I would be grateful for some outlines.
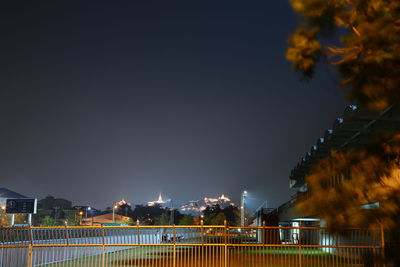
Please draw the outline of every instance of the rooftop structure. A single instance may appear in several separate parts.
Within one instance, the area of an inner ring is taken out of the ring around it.
[[[310,173],[312,167],[321,159],[328,157],[332,150],[343,151],[352,148],[362,147],[369,144],[373,140],[374,136],[380,133],[389,133],[398,132],[400,128],[400,109],[393,105],[384,110],[377,111],[361,109],[354,105],[350,105],[345,110],[343,116],[335,120],[331,129],[326,130],[325,135],[318,139],[317,143],[311,147],[311,149],[290,172],[289,184],[291,188],[297,188],[299,191],[287,202],[280,206],[277,210],[280,222],[301,220],[298,218],[310,217],[312,214],[301,214],[294,208],[299,197],[307,195],[308,188],[304,178]]]
[[[8,189],[3,187],[4,188],[0,188],[0,198],[27,198],[27,197],[23,195]]]
[[[290,188],[300,188],[300,190],[305,190],[303,187],[305,186],[304,179],[309,172],[313,164],[319,160],[328,156],[332,150],[341,151],[354,147],[359,147],[368,144],[373,136],[379,133],[399,131],[400,127],[400,110],[393,105],[382,111],[374,111],[361,109],[354,105],[351,105],[346,108],[342,117],[338,118],[334,121],[332,129],[328,129],[323,137],[319,138],[316,144],[311,147],[311,149],[292,170],[290,176]]]
[[[8,189],[3,187],[4,188],[0,188],[0,206],[2,209],[5,208],[6,203],[6,199],[11,198],[26,198],[28,197],[23,195]]]

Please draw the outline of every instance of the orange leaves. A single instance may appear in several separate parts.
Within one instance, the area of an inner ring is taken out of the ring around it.
[[[299,70],[305,73],[309,76],[312,76],[314,66],[317,61],[319,56],[322,52],[320,43],[315,39],[316,33],[317,35],[319,29],[315,28],[310,30],[300,29],[292,35],[289,41],[289,47],[286,53],[286,58],[293,63],[293,67],[296,71]]]
[[[361,106],[373,109],[384,109],[394,102],[400,100],[400,0],[376,0],[372,1],[358,0],[291,0],[292,6],[305,20],[292,35],[290,39],[286,57],[293,65],[293,69],[300,72],[306,77],[311,77],[316,64],[327,59],[329,63],[337,67],[342,77],[342,84],[350,89],[349,97]],[[347,30],[336,31],[331,41],[322,34],[337,27]],[[337,44],[336,38],[340,40],[341,45]]]
[[[343,152],[332,151],[329,157],[321,160],[313,167],[311,173],[305,178],[309,189],[310,197],[300,202],[297,207],[302,211],[311,214],[317,214],[321,218],[325,220],[330,228],[339,230],[350,227],[376,227],[381,223],[387,228],[393,227],[400,216],[400,167],[395,160],[400,150],[400,135],[385,136],[377,138],[377,142],[368,147],[360,149],[354,149]],[[380,203],[380,208],[365,209],[364,205],[370,203]]]

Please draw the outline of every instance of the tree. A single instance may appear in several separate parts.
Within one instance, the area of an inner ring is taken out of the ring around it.
[[[400,99],[400,0],[290,0],[293,9],[305,19],[289,39],[289,47],[286,54],[287,59],[292,62],[294,70],[302,73],[305,78],[312,78],[316,64],[320,62],[328,62],[340,72],[342,85],[350,90],[349,95],[350,100],[363,108],[381,110],[398,103]],[[394,225],[399,220],[400,208],[399,172],[400,168],[398,160],[400,149],[399,135],[381,135],[379,141],[363,147],[340,152],[332,151],[331,156],[318,162],[306,179],[309,189],[309,197],[301,201],[297,207],[313,212],[326,220],[330,229],[335,231],[352,226],[383,226],[398,243],[400,232]],[[400,265],[399,253],[387,254],[396,265]],[[365,204],[379,202],[380,208],[366,209]],[[398,251],[400,244],[392,251]]]
[[[174,208],[173,214],[174,218],[173,223],[175,224],[179,224],[180,220],[182,219],[184,215],[179,212],[179,210],[175,209]],[[171,210],[167,211],[169,212],[170,215]]]
[[[240,213],[237,207],[231,206],[231,205],[223,209],[218,205],[213,205],[215,206],[210,206],[206,208],[203,212],[204,218],[204,224],[207,225],[220,224],[224,224],[224,222],[221,223],[221,219],[223,216],[224,220],[226,220],[229,225],[238,225]]]
[[[381,110],[399,103],[400,97],[400,0],[290,0],[292,7],[304,20],[290,38],[286,58],[293,63],[293,69],[302,73],[305,78],[312,78],[316,64],[320,62],[328,62],[340,72],[341,84],[350,90],[349,95],[350,100],[362,108]],[[399,219],[400,208],[399,191],[399,165],[397,161],[399,150],[399,135],[381,135],[380,141],[363,148],[355,148],[345,151],[332,151],[331,156],[318,162],[306,178],[309,189],[309,198],[299,202],[299,207],[314,212],[326,220],[332,231],[351,226],[382,226],[392,234],[400,236],[399,232],[394,225]],[[366,209],[365,203],[379,202],[380,208]]]
[[[349,97],[353,102],[371,109],[383,109],[400,100],[400,1],[396,0],[290,0],[292,7],[305,19],[289,39],[289,47],[286,54],[287,59],[292,62],[294,70],[302,73],[306,79],[313,76],[315,67],[318,62],[328,62],[338,69],[341,76],[341,84],[350,89]]]
[[[155,225],[169,225],[170,220],[170,216],[166,213],[161,214],[160,216],[155,219]]]
[[[227,222],[229,225],[234,226],[238,225],[240,221],[240,212],[238,208],[234,206],[231,205],[223,209],[223,213],[225,214]]]
[[[134,210],[131,214],[132,217],[134,221],[139,220],[141,224],[154,224],[155,218],[159,217],[162,214],[166,212],[166,210],[159,205],[151,206],[136,205]]]
[[[47,227],[50,226],[56,226],[58,225],[57,221],[53,219],[53,218],[49,216],[46,216],[43,218],[42,225]]]
[[[119,205],[116,211],[116,213],[121,215],[124,216],[132,216],[132,211],[131,206],[130,204],[126,202],[126,203]]]
[[[222,212],[220,212],[214,216],[211,220],[211,225],[224,225],[226,221],[226,217],[224,213]]]
[[[72,226],[76,226],[80,224],[80,216],[77,210],[64,210],[64,220],[66,221],[67,225]]]
[[[204,219],[204,224],[207,225],[212,225],[213,218],[215,217],[222,212],[222,210],[219,205],[215,205],[213,206],[209,206],[203,211]]]
[[[11,218],[11,214],[1,213],[0,214],[0,227],[10,226]],[[23,224],[26,219],[26,214],[15,214],[14,224]]]
[[[179,221],[179,225],[193,225],[195,224],[194,220],[194,217],[191,215],[183,215],[183,216]]]

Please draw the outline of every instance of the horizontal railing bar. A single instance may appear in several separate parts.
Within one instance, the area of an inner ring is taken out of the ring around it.
[[[109,247],[116,247],[129,246],[133,247],[150,246],[204,246],[218,246],[225,247],[223,246],[234,247],[277,247],[316,248],[346,248],[353,249],[351,248],[360,249],[380,249],[380,246],[357,246],[335,245],[309,245],[287,244],[239,244],[209,243],[204,244],[198,243],[158,243],[150,244],[152,243],[144,244],[133,243],[129,244],[128,243],[116,244],[104,244],[98,243],[96,244],[40,244],[26,245],[4,246],[0,246],[0,248],[16,248],[39,247],[102,247],[100,246]]]
[[[238,229],[303,229],[324,230],[328,229],[324,227],[292,227],[270,226],[242,226],[244,227],[237,226],[233,226],[213,225],[169,225],[165,226],[161,225],[140,225],[138,226],[55,226],[43,227],[39,226],[25,227],[0,227],[0,230],[16,230],[27,229],[25,230],[34,229],[43,229],[47,230],[52,229],[119,229],[117,228],[126,229],[149,228],[186,228],[205,228]],[[373,229],[351,228],[346,228],[345,231],[355,230],[372,231],[378,231],[381,229]]]
[[[300,227],[296,227],[270,226],[247,226],[243,227],[239,226],[229,226],[225,228],[232,229],[304,229],[323,230],[328,230],[328,228],[324,227],[310,227],[306,226]],[[356,230],[369,231],[378,231],[381,229],[373,229],[353,228],[347,228],[343,230],[346,231]],[[208,226],[204,226],[205,229]],[[223,228],[223,227],[224,226],[220,227]]]

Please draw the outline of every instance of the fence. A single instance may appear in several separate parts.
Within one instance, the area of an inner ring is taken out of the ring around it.
[[[0,228],[0,267],[39,266],[57,267],[88,267],[97,266],[102,267],[131,266],[182,267],[186,266],[195,267],[242,267],[249,266],[253,267],[272,266],[361,266],[372,263],[378,266],[382,250],[382,236],[380,231],[353,229],[347,230],[340,235],[331,235],[324,228],[314,227],[238,227],[216,226],[111,226],[105,227],[94,226],[92,227],[56,227]]]

